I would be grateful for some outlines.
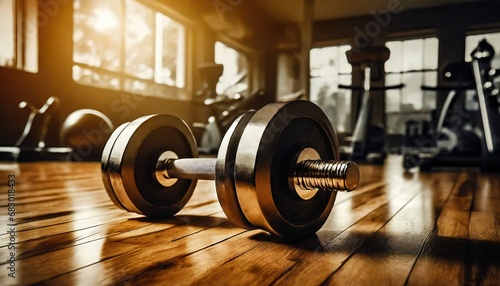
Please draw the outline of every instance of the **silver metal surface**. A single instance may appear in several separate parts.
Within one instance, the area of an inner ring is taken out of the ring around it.
[[[294,177],[295,190],[302,190],[301,193],[311,190],[316,192],[318,188],[320,189],[332,191],[352,191],[357,188],[359,181],[359,168],[354,162],[348,161],[332,161],[310,160],[305,160],[298,163],[295,170]],[[305,198],[300,196],[305,199],[310,199],[310,197]]]
[[[158,182],[158,178],[154,178],[156,164],[158,160],[147,154],[159,152],[157,159],[164,152],[160,150],[171,150],[180,156],[192,158],[198,155],[194,137],[185,122],[178,118],[168,115],[152,115],[142,117],[119,127],[112,135],[105,146],[101,162],[101,169],[104,185],[110,197],[116,205],[128,211],[142,214],[152,217],[170,217],[180,210],[189,200],[196,185],[197,180],[184,180],[167,187]]]
[[[296,167],[290,180],[292,184],[293,188],[302,199],[307,200],[312,199],[319,189],[311,184],[303,184],[302,182],[306,180],[309,182],[308,177],[297,177],[303,174],[298,174],[297,167],[302,166],[304,164],[298,165],[302,162],[308,160],[320,160],[321,158],[317,151],[312,148],[306,148],[298,155],[296,163]],[[315,172],[306,172],[304,175],[307,175]]]
[[[255,226],[251,225],[241,210],[236,191],[235,178],[235,160],[241,136],[250,120],[254,114],[254,111],[250,111],[236,119],[232,124],[226,133],[221,143],[217,157],[216,168],[216,176],[215,180],[217,196],[221,206],[228,219],[236,225],[243,228],[255,228]]]
[[[184,179],[207,180],[215,180],[215,172],[216,158],[190,158],[176,159],[172,158],[167,160],[165,165],[166,169],[164,171],[168,178],[180,178]]]
[[[169,187],[173,186],[177,181],[179,179],[175,178],[172,178],[169,174],[167,169],[169,169],[167,167],[171,161],[172,160],[178,159],[178,157],[176,153],[171,151],[165,151],[165,152],[161,154],[158,160],[156,167],[155,176],[157,180],[162,186]]]
[[[295,161],[286,159],[299,154],[305,147],[321,145],[321,151],[315,148],[323,159],[330,160],[339,160],[338,142],[334,131],[327,117],[317,105],[307,101],[295,101],[286,103],[275,103],[269,104],[255,113],[242,134],[236,157],[235,172],[235,179],[237,195],[243,212],[250,223],[273,234],[291,239],[298,239],[316,232],[324,223],[328,217],[335,201],[336,192],[328,192],[322,191],[309,200],[304,200],[297,195],[290,195],[290,191],[289,183],[290,173],[295,167]],[[295,126],[298,122],[307,122],[316,129],[311,136],[307,135],[311,131]],[[274,156],[279,153],[281,162],[276,162]],[[289,150],[294,153],[283,154],[283,150]],[[284,189],[280,179],[283,179],[286,187]],[[287,173],[286,164],[291,164]],[[301,145],[305,146],[297,150]]]
[[[479,64],[478,58],[473,58],[472,63],[474,74],[478,99],[479,103],[480,111],[482,122],[484,129],[484,133],[487,149],[489,153],[494,153],[494,147],[488,113],[488,109],[486,104],[486,100],[482,84],[482,80],[481,71]]]
[[[340,162],[337,138],[329,120],[319,107],[308,101],[270,104],[255,113],[249,113],[236,120],[224,138],[217,158],[198,158],[194,139],[185,122],[172,116],[158,115],[144,117],[120,127],[106,146],[102,159],[102,175],[108,193],[116,205],[130,211],[160,218],[165,211],[172,215],[185,205],[195,187],[197,179],[216,180],[217,193],[224,211],[230,220],[239,226],[250,228],[260,228],[280,236],[293,239],[303,237],[315,232],[322,226],[331,212],[335,199],[337,190],[353,190],[359,182],[359,170],[353,162]]]
[[[129,123],[130,122],[126,122],[121,125],[112,133],[105,146],[103,152],[101,160],[101,175],[103,183],[108,195],[115,205],[120,208],[128,211],[128,209],[122,204],[118,198],[111,182],[109,167],[111,152],[117,139],[119,136]]]
[[[137,128],[144,122],[151,117],[142,117],[128,124],[119,135],[115,142],[108,142],[107,144],[113,143],[110,151],[107,164],[109,180],[115,195],[124,208],[129,211],[141,214],[143,213],[134,203],[127,191],[124,181],[129,176],[125,175],[126,173],[132,171],[130,165],[134,165],[129,161],[131,160],[123,157],[126,149],[129,144],[138,145],[126,140],[119,140],[119,138],[129,138],[136,133]]]

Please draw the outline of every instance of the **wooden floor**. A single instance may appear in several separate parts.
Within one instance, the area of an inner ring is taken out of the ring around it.
[[[110,284],[213,285],[233,284],[242,285],[312,285],[325,284],[360,285],[500,285],[500,175],[469,171],[403,174],[400,157],[390,157],[385,166],[360,166],[362,181],[359,190],[349,194],[342,193],[337,196],[336,205],[328,221],[316,236],[295,244],[286,243],[259,230],[247,230],[235,227],[226,219],[216,199],[213,182],[200,181],[192,200],[174,219],[155,221],[117,209],[108,198],[101,182],[99,163],[0,163],[1,192],[0,203],[0,285],[42,283],[54,285],[106,285]],[[9,223],[7,213],[8,174],[16,175],[16,197],[15,278],[9,277]]]

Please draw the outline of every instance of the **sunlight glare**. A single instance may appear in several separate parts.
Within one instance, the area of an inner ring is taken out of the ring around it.
[[[103,32],[118,27],[118,20],[116,16],[113,12],[113,11],[108,8],[104,7],[100,7],[102,8],[98,8],[94,9],[94,14],[95,18],[93,22],[93,26],[94,26],[96,31]]]

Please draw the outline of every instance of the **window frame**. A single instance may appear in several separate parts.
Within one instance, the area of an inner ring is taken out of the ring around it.
[[[311,59],[310,58],[309,71],[309,89],[310,99],[318,104],[327,114],[335,130],[339,133],[351,133],[354,128],[355,122],[351,122],[351,115],[353,92],[350,90],[344,90],[343,93],[346,98],[349,98],[348,107],[345,112],[343,121],[336,118],[330,118],[343,112],[336,111],[332,113],[332,108],[338,108],[338,104],[332,105],[332,101],[328,101],[328,97],[324,98],[317,98],[312,96],[312,79],[327,79],[333,76],[313,76],[312,73]],[[343,38],[342,40],[324,42],[312,46],[309,52],[311,58],[311,54],[314,49],[334,48],[341,49],[342,46],[347,51],[353,48],[353,44]],[[353,77],[352,74],[353,69],[351,64],[348,61],[346,55],[338,50],[337,55],[343,54],[346,57],[347,63],[350,67],[350,72],[344,72],[340,71],[340,67],[337,67],[337,71],[335,75],[338,84],[352,84]],[[350,77],[349,83],[339,81],[344,77]],[[342,91],[337,86],[337,89],[331,93]]]
[[[471,29],[467,31],[466,32],[463,39],[464,48],[465,52],[464,59],[465,61],[469,61],[471,60],[470,55],[467,50],[467,46],[466,45],[468,36],[476,36],[488,34],[500,34],[500,28],[491,28],[487,29]],[[495,52],[497,52],[500,48],[500,47],[493,47],[496,48]],[[500,56],[500,54],[495,54],[496,57]]]
[[[12,3],[13,7],[12,7],[14,14],[12,15],[13,29],[12,33],[13,37],[12,42],[13,53],[11,65],[0,65],[0,68],[7,68],[14,69],[30,73],[38,73],[39,65],[38,22],[38,0],[14,0]],[[35,49],[30,52],[27,49]],[[31,56],[28,55],[29,52]]]
[[[246,92],[245,92],[244,96],[246,96],[250,95],[252,91],[251,86],[252,81],[251,62],[250,57],[251,59],[251,53],[245,51],[240,48],[239,49],[239,45],[236,45],[230,41],[229,42],[225,39],[222,39],[218,38],[214,41],[214,62],[216,63],[215,47],[217,43],[220,43],[226,47],[235,51],[239,54],[244,57],[246,66],[246,80],[243,82],[246,82],[247,86]],[[230,89],[231,85],[225,89]],[[218,85],[220,81],[220,79],[217,84]]]
[[[120,57],[119,70],[115,71],[78,62],[72,57],[72,75],[73,81],[77,84],[96,88],[116,91],[150,97],[154,97],[172,100],[188,101],[192,99],[192,94],[188,92],[191,88],[192,81],[188,79],[188,72],[191,72],[190,65],[192,60],[190,55],[191,49],[192,33],[191,22],[187,21],[169,9],[164,9],[163,5],[154,5],[150,1],[134,0],[137,4],[142,5],[154,13],[153,28],[153,73],[150,79],[143,78],[133,75],[128,72],[125,64],[126,54],[126,21],[124,20],[126,16],[126,0],[119,0],[122,7],[120,15],[119,25],[120,29]],[[175,76],[182,76],[182,87],[178,87],[176,82],[173,86],[166,83],[156,81],[157,77],[155,57],[157,56],[157,33],[156,22],[157,14],[161,14],[181,25],[183,29],[182,54],[183,67],[181,72]],[[117,89],[110,86],[103,86],[95,83],[91,84],[80,82],[74,78],[74,71],[75,67],[91,70],[93,72],[118,78],[119,81]],[[154,86],[156,88],[165,90],[161,94],[148,92],[148,89],[143,92],[131,91],[125,87],[127,80],[137,80],[146,84]],[[73,48],[73,56],[75,51]],[[75,24],[73,19],[73,25]]]
[[[257,50],[242,44],[235,40],[229,37],[222,34],[217,34],[214,40],[213,45],[214,50],[213,57],[215,64],[215,46],[216,42],[219,42],[230,48],[235,50],[246,58],[247,72],[247,77],[248,93],[244,96],[247,96],[253,93],[259,84],[257,81],[259,77],[258,73],[257,75],[259,65],[258,60],[258,52]]]
[[[387,84],[387,75],[401,74],[401,80],[405,74],[414,73],[421,73],[423,74],[435,71],[436,75],[435,81],[438,82],[439,78],[439,51],[440,39],[436,30],[426,30],[424,31],[412,31],[404,33],[389,35],[384,42],[384,47],[389,42],[397,41],[402,42],[412,40],[435,38],[437,39],[437,64],[436,69],[426,69],[425,67],[422,69],[414,69],[406,71],[394,72],[389,72],[385,70],[385,63],[384,66],[385,84]],[[423,117],[428,116],[430,120],[433,110],[432,108],[426,108],[425,99],[426,95],[422,94],[422,108],[414,110],[403,110],[404,101],[403,100],[404,94],[403,89],[399,91],[399,109],[396,111],[387,111],[387,102],[385,106],[385,114],[386,118],[390,116],[400,116],[404,117],[405,115],[409,117],[414,116]],[[395,132],[386,132],[389,134],[404,134],[404,127],[403,129]],[[387,100],[387,93],[385,93],[385,100]],[[387,126],[387,130],[389,131],[389,126]],[[386,119],[386,126],[388,121],[387,119]]]

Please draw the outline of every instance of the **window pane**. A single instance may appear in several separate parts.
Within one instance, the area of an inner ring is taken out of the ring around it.
[[[38,72],[38,29],[37,24],[38,8],[38,4],[37,0],[12,1],[13,0],[0,0],[0,66],[5,66],[34,73]]]
[[[226,94],[230,96],[236,93],[242,92],[248,90],[247,75],[247,62],[246,57],[234,49],[227,46],[220,42],[215,42],[215,62],[224,66],[224,71],[217,84],[216,91],[219,94]]]
[[[122,6],[120,1],[78,0],[74,0],[74,31],[73,36],[74,46],[73,59],[75,62],[112,71],[120,71],[121,45],[121,40],[120,18]]]
[[[350,63],[348,61],[346,54],[346,52],[350,50],[352,48],[348,45],[342,45],[344,46],[339,46],[338,53],[339,53],[337,58],[338,60],[338,69],[339,73],[344,74],[351,74],[352,72],[352,67]]]
[[[172,98],[172,92],[169,92],[169,88],[167,85],[159,84],[151,80],[144,80],[136,78],[126,78],[124,84],[124,91],[136,94],[145,95],[151,95],[155,96],[164,97],[167,95]]]
[[[319,77],[311,78],[311,100],[320,106],[329,118],[334,128],[338,132],[347,132],[350,127],[351,97],[351,91],[348,90],[338,89],[338,84],[340,79],[345,84],[350,84],[351,76],[343,76],[339,77],[335,76],[333,77]]]
[[[326,77],[337,76],[339,67],[338,59],[339,51],[338,47],[327,47],[321,48],[313,49],[310,54],[310,73],[312,77]]]
[[[417,39],[415,40],[411,40],[403,41],[403,49],[402,64],[403,62],[402,69],[403,71],[407,71],[422,70],[423,68],[423,55],[424,51],[423,46],[423,39]]]
[[[401,99],[401,90],[399,89],[390,89],[385,92],[386,98],[386,112],[396,112],[400,111]],[[402,82],[401,79],[402,78],[401,74],[397,73],[398,74],[387,74],[385,79],[386,83],[387,86],[400,84]]]
[[[434,91],[422,91],[423,95],[423,101],[424,99],[423,108],[425,110],[432,110],[436,108],[436,99],[437,93]],[[436,71],[432,71],[428,72],[424,72],[424,85],[429,86],[436,86],[437,84],[437,76],[438,72]]]
[[[391,51],[391,57],[386,63],[385,67],[387,72],[385,80],[386,85],[393,85],[404,83],[405,87],[401,90],[386,90],[387,133],[392,134],[404,134],[405,122],[411,119],[418,120],[429,120],[430,112],[424,112],[433,109],[436,107],[436,94],[432,92],[425,92],[420,89],[423,84],[431,86],[435,86],[437,82],[438,52],[438,38],[425,38],[412,40],[387,42],[386,45]]]
[[[125,43],[125,72],[130,75],[145,79],[153,79],[154,47],[154,33],[153,28],[154,22],[154,11],[132,0],[126,0]]]
[[[338,89],[333,95],[335,101],[336,111],[335,115],[329,115],[330,120],[334,122],[333,126],[337,132],[352,132],[351,117],[351,102],[352,92],[349,90]],[[352,75],[339,75],[339,84],[349,85],[352,84]]]
[[[73,59],[76,64],[73,69],[73,79],[81,83],[106,88],[121,90],[137,94],[154,95],[164,97],[172,92],[171,86],[182,88],[184,84],[185,31],[182,25],[142,4],[133,0],[112,1],[82,0],[74,0],[74,23],[73,38],[74,44]]]
[[[424,69],[428,69],[437,70],[438,68],[438,44],[439,42],[437,38],[426,38],[428,39],[424,39]]]
[[[330,120],[334,128],[338,132],[350,132],[352,128],[350,120],[351,108],[351,91],[337,88],[339,84],[350,85],[352,80],[352,67],[348,62],[346,52],[352,48],[348,44],[341,46],[334,46],[312,49],[310,53],[310,100],[319,105],[324,111]]]
[[[390,58],[386,61],[385,66],[385,71],[388,72],[401,72],[402,70],[402,42],[400,41],[392,41],[386,43],[386,47],[390,50]]]
[[[118,90],[120,87],[120,83],[119,76],[114,74],[109,73],[105,71],[98,71],[80,67],[78,66],[73,66],[73,80],[82,84],[100,87],[102,88],[113,89]]]
[[[14,41],[14,12],[15,12],[13,0],[0,0],[0,66],[13,67],[15,63],[14,58],[15,57],[14,52],[15,48]]]
[[[312,77],[322,77],[333,76],[339,74],[350,74],[352,71],[352,67],[349,63],[347,59],[346,52],[352,48],[348,45],[344,45],[342,46],[336,46],[320,48],[315,48],[311,50],[310,55],[310,73]]]
[[[401,111],[409,111],[409,112],[422,109],[422,104],[423,100],[421,87],[423,78],[423,72],[413,72],[411,73],[407,73],[403,74],[403,78],[402,80],[405,84],[402,95],[402,102]]]
[[[156,18],[157,35],[156,42],[157,45],[155,66],[156,72],[155,80],[156,82],[178,87],[180,88],[184,87],[185,43],[185,31],[184,27],[163,14],[157,13]]]

